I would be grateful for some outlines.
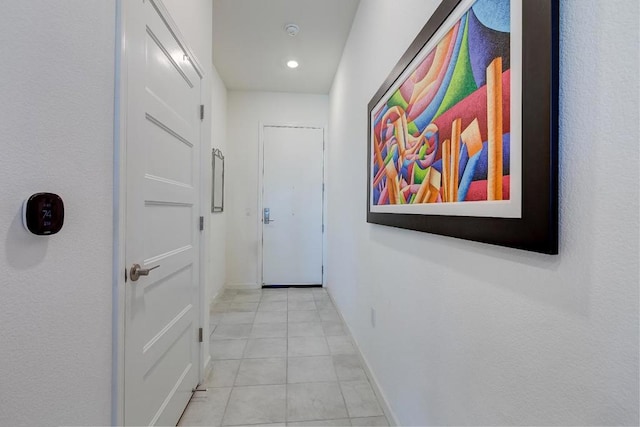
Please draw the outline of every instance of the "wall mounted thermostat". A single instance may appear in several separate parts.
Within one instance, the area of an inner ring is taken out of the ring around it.
[[[60,231],[63,225],[64,219],[64,205],[62,200],[58,195],[51,193],[37,193],[25,200],[23,206],[23,225],[27,230],[36,235],[53,235]]]

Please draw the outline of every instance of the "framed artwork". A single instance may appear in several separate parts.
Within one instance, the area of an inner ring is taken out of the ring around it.
[[[558,52],[559,12],[558,0],[443,0],[368,105],[368,177],[367,222],[415,230],[550,254],[558,254]]]
[[[212,166],[213,170],[212,177],[212,199],[211,212],[223,212],[224,206],[224,156],[221,150],[217,149],[213,149],[212,154]]]

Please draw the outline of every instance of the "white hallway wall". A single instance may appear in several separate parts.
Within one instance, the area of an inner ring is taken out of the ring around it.
[[[227,285],[256,287],[261,285],[258,273],[258,214],[258,184],[260,124],[279,124],[325,126],[328,119],[328,95],[323,95],[264,92],[228,91],[227,146],[226,164],[228,168],[226,176],[225,210],[228,208],[227,227]]]
[[[226,199],[228,194],[225,188],[225,206],[223,212],[215,213],[211,213],[211,219],[209,236],[210,242],[210,253],[209,300],[213,300],[223,287],[226,281],[226,233],[227,213],[228,211]],[[226,158],[227,152],[227,90],[216,69],[213,66],[212,85],[212,103],[211,107],[212,123],[212,138],[211,142],[212,148],[216,148],[221,149]],[[227,187],[228,177],[225,175],[225,187]],[[225,169],[228,170],[228,164],[225,163]]]
[[[0,16],[0,54],[13,60],[0,62],[0,92],[6,97],[0,105],[0,127],[2,134],[0,165],[0,237],[4,243],[0,248],[0,354],[0,425],[107,425],[111,423],[112,349],[112,250],[113,142],[116,15],[115,2],[76,0],[54,1],[35,0],[30,2],[8,2]],[[224,123],[226,89],[211,66],[211,0],[183,2],[165,0],[165,4],[195,52],[214,85],[212,95],[203,98],[209,112],[212,104],[219,106],[205,122],[205,142],[210,139],[212,123]],[[46,238],[31,236],[22,229],[19,213],[23,199],[38,191],[58,192],[66,202],[65,226],[59,234]],[[224,260],[211,244],[211,270],[224,272]],[[210,289],[224,281],[213,278]]]
[[[112,200],[115,21],[115,3],[98,0],[34,0],[27,2],[13,1],[3,2],[0,17],[0,54],[9,60],[0,61],[0,148],[0,426],[66,425],[74,424],[105,425],[110,423],[112,343]],[[60,194],[65,203],[65,225],[59,234],[48,237],[35,237],[22,229],[20,213],[22,200],[38,191],[50,191]]]
[[[366,156],[367,118],[366,105],[439,2],[419,0],[362,0],[330,96],[328,211],[328,284],[401,425],[629,425],[638,423],[639,150],[638,107],[638,1],[566,0],[561,1],[560,256],[547,256],[366,223]],[[377,309],[377,328],[369,325],[370,307]]]

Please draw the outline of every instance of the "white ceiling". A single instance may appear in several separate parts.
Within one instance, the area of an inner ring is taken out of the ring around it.
[[[359,0],[213,0],[213,61],[221,77],[229,90],[252,90],[327,94],[330,89],[358,4]],[[296,23],[301,31],[293,38],[283,30],[287,23]],[[288,59],[296,59],[300,65],[297,69],[290,69],[285,65]]]

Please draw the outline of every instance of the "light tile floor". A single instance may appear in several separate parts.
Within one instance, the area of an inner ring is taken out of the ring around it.
[[[212,371],[202,386],[208,388],[208,392],[196,392],[180,420],[182,426],[389,426],[361,363],[355,346],[325,290],[320,288],[292,289],[227,290],[212,303],[210,320]]]

